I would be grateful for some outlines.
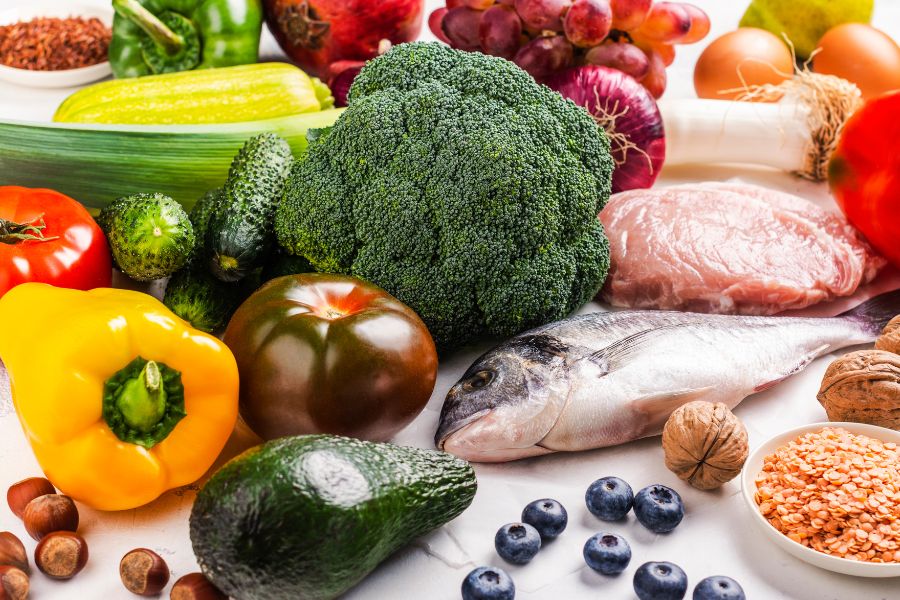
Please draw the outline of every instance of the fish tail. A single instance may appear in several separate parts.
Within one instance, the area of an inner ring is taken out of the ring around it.
[[[870,335],[872,339],[878,337],[885,326],[892,318],[900,314],[900,289],[874,297],[854,308],[838,316],[855,322],[863,328],[866,333]]]

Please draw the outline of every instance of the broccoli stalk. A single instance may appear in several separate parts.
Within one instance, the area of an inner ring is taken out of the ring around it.
[[[609,266],[608,242],[597,217],[609,196],[613,164],[606,136],[587,112],[540,84],[509,61],[476,53],[459,52],[437,43],[403,44],[365,66],[350,91],[350,106],[329,131],[311,143],[307,157],[295,164],[275,219],[278,241],[288,252],[307,258],[318,271],[352,274],[379,285],[413,308],[423,318],[440,348],[447,350],[485,334],[506,335],[561,318],[587,302],[601,287]]]

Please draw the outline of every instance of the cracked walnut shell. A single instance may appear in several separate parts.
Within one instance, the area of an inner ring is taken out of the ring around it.
[[[900,355],[880,350],[862,350],[845,355],[833,362],[827,369],[817,398],[826,410],[829,420],[865,423],[900,430]]]
[[[696,401],[685,404],[674,411],[665,424],[662,440],[666,466],[681,479],[698,489],[707,490],[719,487],[737,476],[748,456],[748,436],[744,426],[725,404]]]

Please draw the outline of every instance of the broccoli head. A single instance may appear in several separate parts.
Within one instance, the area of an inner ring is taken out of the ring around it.
[[[305,257],[317,270],[355,275],[381,286],[414,309],[426,323],[440,348],[448,349],[484,334],[507,335],[563,317],[588,301],[603,284],[609,265],[608,241],[596,216],[609,197],[613,163],[605,134],[586,111],[538,83],[511,62],[482,54],[461,52],[436,43],[402,44],[367,64],[351,87],[349,107],[330,130],[311,143],[307,157],[295,164],[275,219],[279,243],[291,253]]]

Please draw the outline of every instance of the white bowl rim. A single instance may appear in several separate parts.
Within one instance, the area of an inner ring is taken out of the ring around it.
[[[16,4],[0,10],[0,25],[8,24],[16,20],[37,18],[38,16],[55,17],[62,17],[80,13],[87,9],[95,16],[102,19],[107,26],[111,26],[114,13],[113,7],[95,3],[74,1],[68,0],[35,0],[25,1],[21,0]],[[35,78],[50,77],[60,74],[75,76],[81,74],[85,76],[94,75],[93,71],[104,71],[103,75],[98,74],[98,78],[110,73],[112,69],[108,69],[109,61],[105,60],[94,64],[72,69],[52,70],[38,70],[26,69],[0,64],[0,69],[11,76],[18,75]]]
[[[741,474],[741,482],[742,494],[755,522],[781,537],[793,547],[795,555],[813,566],[845,574],[850,566],[862,577],[864,572],[869,572],[872,576],[885,577],[900,577],[900,563],[876,563],[851,560],[820,552],[791,539],[775,528],[763,517],[754,498],[756,473],[752,473],[748,466],[761,462],[765,454],[769,454],[775,449],[804,434],[819,431],[826,427],[843,428],[853,433],[866,435],[884,442],[900,444],[900,432],[888,428],[864,423],[824,421],[805,425],[786,430],[766,440],[750,453]],[[835,565],[833,569],[822,564]],[[888,576],[885,571],[894,573]]]

